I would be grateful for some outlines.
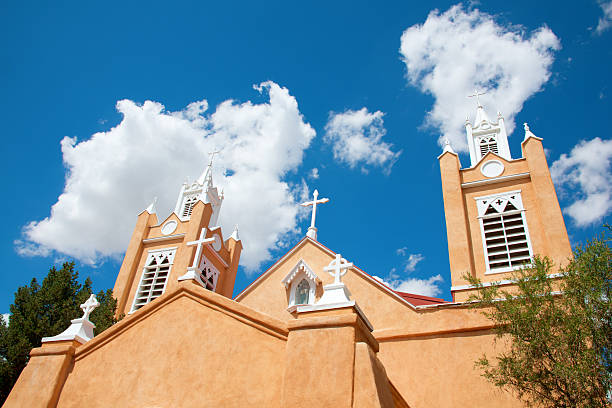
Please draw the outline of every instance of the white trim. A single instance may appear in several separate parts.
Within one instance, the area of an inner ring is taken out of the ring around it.
[[[186,236],[185,235],[185,233],[180,233],[178,234],[170,235],[143,239],[142,242],[146,244],[147,243],[158,242],[172,240]]]
[[[316,290],[317,286],[321,281],[319,277],[312,270],[302,258],[297,263],[285,277],[281,282],[289,292],[289,307],[296,306],[296,292],[299,285],[303,280],[307,280],[309,287],[309,291],[308,304],[312,304],[315,302]]]
[[[508,279],[504,280],[490,282],[486,282],[482,283],[482,287],[499,286],[508,285],[516,283],[518,281],[515,279]],[[451,292],[456,291],[461,291],[473,289],[477,289],[479,287],[475,285],[460,285],[451,287]],[[549,274],[548,277],[553,279],[562,277],[566,274],[560,273],[556,273],[554,274]]]
[[[506,191],[498,193],[485,196],[474,197],[474,200],[487,200],[492,198],[496,198],[502,195],[520,194],[522,190],[518,189],[519,190]]]
[[[354,300],[352,301],[342,302],[330,304],[297,305],[296,310],[298,313],[305,312],[325,310],[336,309],[348,307],[354,307],[357,313],[361,318],[371,332],[374,330],[372,325],[363,312],[359,307]]]
[[[158,296],[156,298],[164,294],[168,282],[170,277],[174,260],[178,247],[171,247],[167,248],[162,248],[153,250],[149,250],[147,256],[145,260],[145,264],[142,270],[140,280],[135,292],[133,300],[132,305],[128,314],[131,314],[139,309],[135,309],[136,303],[138,298],[138,294],[142,285],[146,271],[152,257],[159,253],[170,252],[174,252],[168,255],[168,260],[169,262],[167,274],[161,294]],[[149,303],[155,299],[151,299],[151,292],[148,296],[149,300],[140,307],[142,307]],[[151,284],[150,292],[154,291],[153,290],[153,284]],[[157,267],[159,270],[159,263]]]
[[[526,172],[524,173],[520,173],[511,175],[503,176],[481,180],[474,181],[462,183],[461,186],[463,188],[469,188],[478,186],[498,183],[502,182],[515,180],[525,178],[530,178],[530,172]]]

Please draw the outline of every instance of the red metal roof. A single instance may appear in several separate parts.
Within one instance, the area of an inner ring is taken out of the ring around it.
[[[408,302],[416,306],[427,305],[437,304],[450,303],[442,299],[430,297],[422,295],[408,293],[396,291],[393,291],[398,295]]]

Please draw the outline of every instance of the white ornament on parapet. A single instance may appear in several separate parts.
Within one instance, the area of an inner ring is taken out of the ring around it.
[[[301,206],[312,206],[311,224],[306,235],[312,239],[317,240],[317,230],[315,226],[316,216],[316,210],[317,204],[321,204],[329,202],[329,198],[323,198],[318,201],[318,190],[315,189],[313,193],[313,199],[314,200],[302,203]]]
[[[58,341],[77,341],[82,344],[92,339],[94,336],[93,330],[95,326],[89,319],[90,314],[100,305],[96,298],[95,294],[91,294],[89,298],[82,304],[80,306],[84,313],[82,317],[71,321],[71,326],[63,332],[56,336],[50,337],[43,337],[42,343]]]

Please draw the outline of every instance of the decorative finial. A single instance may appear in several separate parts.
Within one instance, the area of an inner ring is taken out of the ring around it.
[[[88,299],[82,304],[80,306],[84,313],[81,319],[88,320],[91,313],[95,309],[100,305],[96,298],[95,294],[92,293]]]
[[[156,212],[156,207],[157,197],[154,197],[153,202],[152,200],[151,204],[144,210],[150,213],[148,214],[155,214]]]
[[[479,99],[479,96],[486,94],[488,92],[479,92],[476,88],[474,91],[474,94],[470,95],[468,95],[469,98],[474,97],[476,97],[477,102],[477,106],[478,108],[482,108],[482,106]]]
[[[232,233],[230,236],[230,238],[232,238],[236,241],[240,241],[238,229],[238,224],[236,224]]]
[[[444,142],[443,153],[447,152],[456,154],[452,147],[448,138],[446,137],[445,136]]]
[[[344,276],[349,268],[353,267],[353,264],[348,262],[346,259],[342,258],[340,254],[336,254],[335,260],[334,258],[327,267],[324,267],[324,270],[334,277],[334,284],[341,284],[341,277]]]
[[[531,137],[536,137],[535,134],[532,133],[527,123],[525,121],[524,126],[525,134],[524,141]]]
[[[316,208],[317,204],[327,203],[329,200],[328,198],[324,198],[317,201],[318,194],[318,190],[315,189],[313,193],[313,201],[310,201],[302,203],[301,206],[312,206],[313,208],[312,210],[311,225],[308,229],[307,236],[317,241],[317,230],[315,226],[316,212]]]

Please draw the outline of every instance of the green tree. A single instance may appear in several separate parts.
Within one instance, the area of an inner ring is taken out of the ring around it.
[[[34,278],[29,285],[18,288],[13,303],[10,307],[11,316],[8,322],[0,321],[0,405],[3,403],[29,359],[29,353],[32,348],[41,346],[42,337],[57,335],[69,327],[71,320],[81,316],[82,312],[79,306],[92,294],[92,282],[88,277],[82,285],[78,281],[78,272],[74,268],[74,262],[65,262],[61,269],[51,268],[41,285]],[[111,289],[96,294],[100,306],[90,314],[90,319],[96,326],[94,333],[99,334],[117,321],[114,316],[118,304],[112,295]]]
[[[514,392],[530,406],[553,407],[610,407],[612,360],[612,314],[610,306],[612,283],[610,240],[610,227],[605,234],[574,250],[574,257],[567,266],[561,268],[562,278],[549,277],[553,270],[551,259],[536,257],[532,265],[514,273],[516,289],[504,290],[497,286],[484,287],[480,281],[470,276],[465,277],[480,289],[472,298],[475,307],[482,308],[482,312],[495,323],[497,340],[502,342],[504,351],[492,359],[485,355],[475,363],[482,371],[485,378],[497,386]]]

